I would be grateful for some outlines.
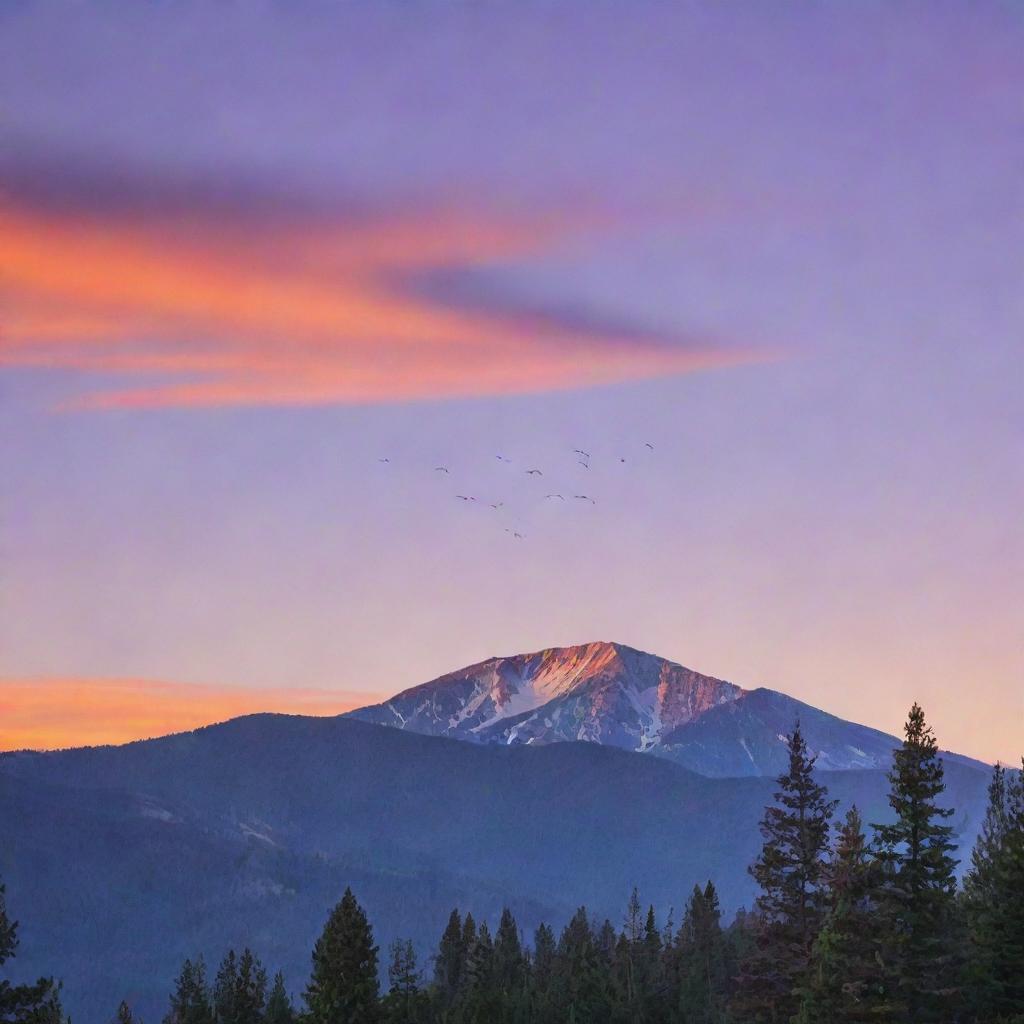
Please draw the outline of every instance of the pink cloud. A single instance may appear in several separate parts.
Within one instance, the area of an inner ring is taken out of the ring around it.
[[[0,295],[5,311],[0,331],[0,366],[66,369],[125,378],[124,386],[83,393],[69,404],[79,409],[360,402],[520,393],[575,388],[696,371],[764,358],[764,354],[722,346],[709,339],[660,336],[637,325],[604,321],[595,313],[573,316],[525,308],[509,300],[466,303],[409,284],[436,271],[475,271],[549,251],[594,226],[599,217],[583,212],[516,218],[438,208],[348,215],[250,208],[218,214],[207,203],[177,199],[162,213],[158,203],[74,202],[43,202],[15,191],[0,203]]]

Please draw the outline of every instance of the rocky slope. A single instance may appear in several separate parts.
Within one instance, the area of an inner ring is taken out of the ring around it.
[[[842,770],[887,767],[897,739],[879,731],[840,719],[781,693],[761,688],[752,691],[620,644],[600,642],[508,657],[495,657],[402,692],[386,702],[351,712],[349,717],[406,731],[460,739],[480,744],[539,745],[562,741],[584,741],[663,756],[705,776],[777,775],[787,764],[785,736],[798,718],[821,769]]]

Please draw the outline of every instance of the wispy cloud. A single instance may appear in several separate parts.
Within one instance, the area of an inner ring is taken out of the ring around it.
[[[577,210],[511,216],[430,204],[385,209],[331,206],[205,183],[185,185],[55,174],[49,169],[2,168],[7,186],[0,194],[0,366],[75,370],[125,379],[124,386],[83,392],[69,404],[79,409],[359,402],[517,393],[583,387],[747,362],[759,355],[703,338],[664,335],[593,309],[541,309],[493,284],[475,290],[466,284],[501,265],[546,255],[596,225],[592,212]]]
[[[198,685],[141,679],[51,678],[0,679],[0,750],[31,748],[45,749],[127,742],[187,730],[257,711],[323,715],[339,714],[379,699],[378,695],[319,689],[284,688],[266,689]]]

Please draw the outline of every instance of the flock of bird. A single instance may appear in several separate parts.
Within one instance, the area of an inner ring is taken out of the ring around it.
[[[597,502],[593,496],[585,493],[571,493],[552,492],[543,495],[542,501],[583,502],[596,506]],[[577,465],[587,472],[591,469],[591,453],[580,448],[574,448],[571,453],[575,456]],[[455,499],[467,504],[478,502],[477,496],[470,494],[454,494]],[[523,471],[526,476],[534,478],[544,478],[543,469],[531,467]],[[504,532],[510,535],[513,539],[522,540],[526,538],[525,534],[511,527],[504,527]],[[493,511],[500,511],[506,507],[505,501],[483,502]],[[446,465],[438,465],[433,467],[435,473],[450,476],[450,468]],[[494,458],[499,462],[514,466],[513,460],[498,453]],[[650,442],[643,442],[648,454],[655,452],[655,446]],[[382,464],[391,464],[391,457],[382,457],[377,460]],[[622,464],[628,462],[624,456],[618,456],[618,463]]]

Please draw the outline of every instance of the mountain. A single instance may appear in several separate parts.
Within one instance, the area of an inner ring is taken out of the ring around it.
[[[727,913],[754,896],[747,868],[760,844],[757,822],[776,785],[771,778],[706,778],[667,760],[591,743],[472,744],[339,718],[257,715],[188,733],[123,746],[0,755],[0,867],[11,912],[22,921],[20,954],[10,965],[24,979],[45,971],[64,979],[66,1004],[75,1020],[109,1020],[121,998],[131,999],[144,1020],[160,1020],[175,972],[184,957],[202,953],[213,967],[229,945],[249,945],[299,993],[308,975],[310,950],[330,907],[350,884],[369,912],[381,949],[396,936],[411,936],[424,956],[432,951],[452,906],[458,904],[493,925],[507,902],[528,934],[542,918],[560,927],[579,903],[618,922],[633,884],[663,915],[683,902],[695,882],[715,878]],[[965,850],[972,844],[983,812],[988,773],[956,760],[947,763],[947,797]],[[876,769],[821,773],[843,805],[856,801],[869,821],[890,820],[885,773]]]
[[[715,777],[778,775],[788,761],[785,736],[798,718],[821,769],[840,770],[888,767],[897,739],[877,730],[845,721],[783,694],[762,688],[750,690],[618,643],[599,642],[508,657],[494,657],[402,692],[384,703],[349,712],[349,717],[412,732],[462,739],[480,744],[537,745],[576,740],[659,755],[703,775]]]
[[[735,699],[744,692],[736,685],[691,671],[679,665],[623,645],[601,642],[508,657],[495,657],[402,692],[385,703],[351,712],[349,717],[412,731],[488,743],[539,744],[578,739],[643,752],[659,745],[662,734],[694,719],[709,709]]]

